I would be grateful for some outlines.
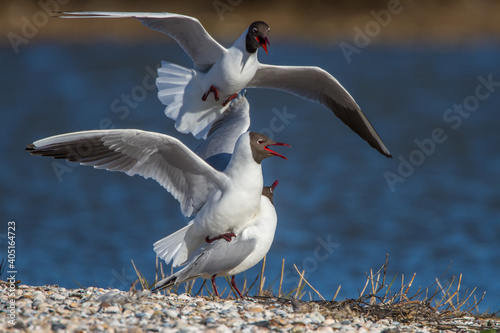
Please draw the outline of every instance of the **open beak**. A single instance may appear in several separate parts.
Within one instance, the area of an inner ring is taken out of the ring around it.
[[[269,151],[272,155],[280,157],[286,160],[288,159],[284,156],[268,148],[270,146],[284,146],[292,148],[291,147],[291,146],[285,143],[276,142],[272,144],[270,144],[264,147],[265,150]]]
[[[257,36],[256,39],[259,43],[262,48],[263,48],[266,53],[266,56],[268,53],[267,46],[271,44],[270,43],[266,35],[264,38]]]
[[[279,183],[279,182],[277,179],[276,182],[275,180],[271,186],[271,193],[273,193],[275,189]]]

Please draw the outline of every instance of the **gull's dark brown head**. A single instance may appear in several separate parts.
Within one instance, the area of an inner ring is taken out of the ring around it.
[[[250,144],[252,152],[252,155],[256,163],[260,164],[264,158],[273,156],[277,156],[282,158],[287,160],[287,158],[280,154],[270,149],[269,146],[284,146],[291,147],[287,144],[273,141],[266,136],[260,133],[254,132],[249,132]]]
[[[271,186],[267,186],[263,187],[262,195],[267,197],[274,206],[273,199],[274,191],[279,183],[277,179]]]
[[[246,50],[250,53],[255,53],[259,47],[262,47],[267,55],[267,46],[270,44],[267,35],[270,29],[268,25],[264,22],[260,21],[256,21],[249,26],[246,38]]]

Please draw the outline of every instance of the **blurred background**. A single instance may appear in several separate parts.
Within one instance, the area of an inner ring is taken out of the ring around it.
[[[413,288],[427,287],[443,274],[442,283],[462,274],[461,294],[476,287],[476,297],[487,294],[479,310],[499,311],[500,276],[500,145],[500,20],[500,1],[317,1],[300,2],[231,0],[150,2],[112,1],[43,0],[39,1],[5,1],[0,4],[1,103],[0,146],[4,160],[0,173],[1,257],[7,259],[7,221],[16,221],[16,254],[18,277],[26,285],[56,284],[70,288],[93,286],[127,289],[136,278],[131,259],[150,281],[154,279],[155,255],[151,244],[186,224],[174,198],[154,181],[28,155],[23,148],[37,139],[73,131],[106,128],[135,128],[175,135],[193,149],[198,144],[192,137],[174,132],[173,121],[165,117],[154,86],[156,68],[163,59],[189,67],[193,64],[180,47],[167,36],[147,28],[132,19],[105,19],[69,20],[53,18],[47,13],[65,10],[164,11],[196,16],[211,34],[225,46],[230,46],[254,20],[264,20],[271,26],[269,54],[259,53],[261,63],[320,66],[335,76],[355,98],[392,153],[393,159],[384,158],[321,106],[278,91],[249,90],[247,96],[251,104],[252,130],[261,131],[294,147],[283,152],[290,160],[270,159],[263,164],[266,185],[280,180],[274,199],[279,219],[275,240],[266,260],[266,288],[280,275],[281,261],[285,258],[285,291],[297,286],[298,278],[292,264],[305,271],[308,281],[329,300],[340,286],[338,299],[357,297],[370,270],[381,267],[389,253],[389,278],[402,273],[407,280],[416,272]],[[260,270],[257,266],[236,278],[253,280]]]

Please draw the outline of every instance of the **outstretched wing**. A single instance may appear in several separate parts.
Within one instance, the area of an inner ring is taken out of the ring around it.
[[[279,66],[259,64],[259,67],[253,79],[248,85],[248,87],[277,89],[287,91],[293,94],[308,100],[318,102],[322,104],[328,108],[348,126],[362,138],[368,142],[371,146],[387,157],[391,157],[391,154],[375,130],[352,97],[338,81],[331,75],[319,67],[295,66]]]
[[[59,135],[39,140],[25,148],[33,155],[51,156],[55,158],[61,158],[102,169],[125,172],[129,175],[140,175],[146,178],[153,178],[173,195],[180,202],[182,213],[187,216],[196,214],[210,197],[223,188],[227,179],[226,175],[214,169],[178,140],[172,137],[157,133],[128,129],[115,129],[111,130],[98,130],[77,132]]]
[[[150,28],[166,34],[175,40],[193,60],[196,69],[204,71],[214,64],[217,60],[221,58],[227,50],[211,37],[196,18],[178,14],[162,12],[155,13],[139,12],[113,12],[91,11],[80,11],[78,12],[66,12],[58,13],[60,18],[135,18]]]
[[[242,91],[237,98],[233,100],[228,108],[224,112],[212,125],[207,135],[207,138],[201,142],[199,146],[195,149],[195,153],[197,154],[211,165],[218,170],[223,171],[230,161],[236,142],[240,136],[247,131],[250,125],[249,104],[245,96],[247,91]]]

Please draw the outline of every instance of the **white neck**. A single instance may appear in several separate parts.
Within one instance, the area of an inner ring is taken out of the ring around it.
[[[254,160],[250,146],[249,131],[240,136],[236,143],[232,157],[227,167],[224,172],[226,174],[232,179],[233,184],[254,190],[260,194],[263,186],[263,180],[261,164],[259,164]]]

